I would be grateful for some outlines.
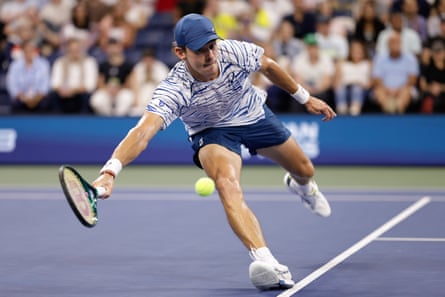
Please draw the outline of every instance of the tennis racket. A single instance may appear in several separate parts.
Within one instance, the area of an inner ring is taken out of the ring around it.
[[[102,196],[107,191],[102,187],[95,188],[82,177],[73,167],[66,165],[62,165],[59,169],[59,177],[60,183],[66,198],[71,208],[76,216],[83,225],[90,228],[95,226],[97,222],[97,198]]]

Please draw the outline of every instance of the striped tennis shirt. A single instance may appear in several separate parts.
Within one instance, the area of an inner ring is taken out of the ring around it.
[[[219,77],[214,80],[206,82],[195,80],[187,69],[185,62],[181,61],[176,64],[169,73],[166,79],[161,82],[154,92],[152,99],[148,105],[147,110],[157,114],[163,118],[164,122],[163,129],[167,128],[175,119],[180,118],[184,124],[187,133],[191,135],[210,127],[223,127],[248,125],[256,122],[264,117],[263,105],[266,99],[266,93],[251,84],[249,76],[260,69],[261,65],[260,59],[264,52],[263,48],[251,43],[232,40],[223,40],[218,42],[218,61],[220,72]]]

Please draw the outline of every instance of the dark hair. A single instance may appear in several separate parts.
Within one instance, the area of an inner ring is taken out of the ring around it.
[[[349,41],[349,48],[351,48],[352,44],[356,43],[359,44],[362,50],[363,54],[363,58],[367,60],[368,58],[369,60],[369,55],[367,50],[366,47],[365,43],[361,40],[356,38],[354,38]],[[350,49],[348,55],[347,60],[350,61],[352,60],[351,50]]]

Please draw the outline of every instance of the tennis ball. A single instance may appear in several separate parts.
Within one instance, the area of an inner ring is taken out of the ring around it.
[[[195,184],[195,191],[198,195],[203,196],[208,196],[212,194],[214,192],[215,188],[215,184],[213,180],[211,178],[207,177],[202,177],[198,179]]]

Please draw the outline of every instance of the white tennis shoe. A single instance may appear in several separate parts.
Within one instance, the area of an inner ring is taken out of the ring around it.
[[[254,286],[260,290],[283,289],[287,289],[293,287],[294,283],[292,276],[287,266],[280,264],[276,264],[259,260],[255,260],[250,264],[249,269],[249,276],[251,281]]]
[[[305,193],[298,184],[292,177],[289,173],[286,173],[284,177],[284,183],[292,193],[294,193],[300,196],[302,201],[306,207],[316,214],[323,217],[328,217],[331,213],[331,209],[329,203],[322,193],[320,192],[316,183],[312,180],[310,181],[312,189],[311,193]]]

